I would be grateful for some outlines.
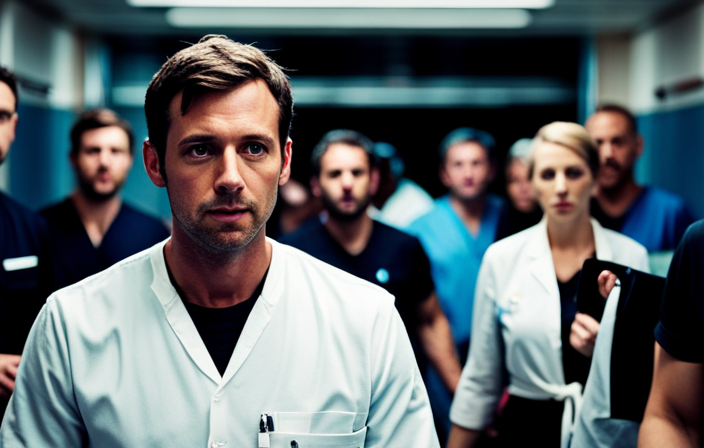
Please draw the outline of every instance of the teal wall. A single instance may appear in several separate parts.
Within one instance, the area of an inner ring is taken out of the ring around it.
[[[638,121],[639,131],[644,136],[645,148],[636,170],[636,176],[639,181],[659,186],[683,196],[699,218],[704,217],[704,104],[691,107],[639,116]]]

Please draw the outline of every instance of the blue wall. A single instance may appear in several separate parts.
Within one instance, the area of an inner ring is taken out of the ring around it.
[[[75,184],[73,171],[68,156],[70,147],[69,132],[77,115],[72,111],[26,105],[20,105],[18,110],[19,118],[17,136],[10,153],[10,179],[9,194],[20,202],[32,208],[37,209],[61,200],[71,192]],[[147,134],[142,108],[124,108],[115,111],[131,122],[135,132],[135,161],[123,191],[123,197],[132,204],[156,216],[170,217],[170,209],[166,191],[153,185],[146,174],[142,161],[141,144]]]
[[[704,104],[691,107],[639,116],[638,121],[639,130],[644,137],[645,150],[636,170],[636,176],[639,182],[654,184],[683,196],[698,218],[704,218]]]

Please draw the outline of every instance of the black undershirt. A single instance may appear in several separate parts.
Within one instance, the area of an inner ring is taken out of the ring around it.
[[[578,285],[581,274],[581,269],[571,279],[566,282],[557,281],[560,294],[561,306],[561,331],[562,347],[563,369],[565,380],[565,384],[569,384],[573,382],[579,382],[584,386],[588,376],[591,359],[583,355],[573,348],[569,341],[571,326],[575,319],[575,316],[578,311],[576,298]]]
[[[596,199],[592,197],[590,207],[591,215],[605,228],[610,229],[616,231],[620,231],[624,224],[628,214],[628,211],[619,216],[614,217],[607,214],[601,207]]]
[[[261,281],[250,298],[233,306],[218,308],[204,307],[184,300],[185,294],[175,280],[167,264],[167,269],[170,281],[181,298],[221,376],[224,374],[239,338],[251,311],[262,291],[268,272],[268,268]]]

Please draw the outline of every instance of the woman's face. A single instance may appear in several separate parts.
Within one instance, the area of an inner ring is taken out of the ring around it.
[[[531,181],[529,178],[529,166],[520,159],[513,159],[509,164],[507,170],[507,193],[510,200],[514,207],[519,211],[525,213],[531,213],[536,207],[536,202]]]
[[[594,183],[594,179],[585,160],[571,150],[565,147],[554,143],[543,142],[535,149],[534,158],[534,168],[532,182],[537,200],[549,219],[558,222],[570,221],[589,213],[589,204]]]

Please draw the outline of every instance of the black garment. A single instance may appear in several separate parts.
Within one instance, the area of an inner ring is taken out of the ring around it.
[[[268,272],[268,270],[250,298],[233,306],[222,308],[208,308],[185,301],[183,302],[221,376],[224,375],[237,343],[248,318],[258,298],[261,294]],[[170,280],[183,300],[184,295],[181,289],[175,281],[167,266]]]
[[[70,198],[40,211],[45,218],[52,241],[52,256],[55,273],[60,287],[70,285],[107,268],[119,261],[148,248],[168,237],[169,233],[165,226],[157,219],[139,211],[123,202],[118,214],[98,247],[93,245]]]
[[[577,292],[581,271],[578,271],[571,279],[566,282],[557,281],[560,294],[561,306],[561,329],[562,351],[563,370],[565,379],[565,384],[569,384],[573,382],[578,382],[584,386],[588,376],[591,363],[591,358],[583,355],[573,348],[569,341],[572,324],[578,311],[577,302]]]
[[[668,272],[660,317],[660,321],[655,330],[655,338],[662,348],[669,354],[679,360],[692,363],[704,363],[704,299],[704,220],[700,220],[689,227],[676,251]]]
[[[496,241],[519,232],[535,225],[543,218],[543,211],[538,207],[533,211],[529,213],[525,213],[517,210],[512,204],[508,203],[503,207],[496,233]]]
[[[373,222],[372,234],[366,248],[357,255],[351,255],[332,237],[319,220],[315,220],[293,234],[281,239],[280,242],[296,247],[321,260],[356,276],[381,286],[396,297],[396,306],[410,334],[413,335],[417,322],[416,316],[418,305],[427,299],[434,288],[430,270],[430,263],[418,239],[408,234],[376,221]]]
[[[0,261],[2,265],[0,269],[0,353],[21,354],[26,338],[33,323],[47,296],[53,289],[53,280],[50,275],[50,266],[47,250],[46,225],[41,217],[0,192]]]
[[[602,227],[616,231],[620,231],[624,224],[628,216],[628,212],[625,213],[617,217],[613,217],[609,215],[604,212],[596,198],[591,198],[590,209],[591,214],[602,226]]]
[[[513,448],[525,446],[548,448],[559,448],[561,443],[561,426],[564,402],[553,400],[534,400],[510,395],[500,418],[497,423],[497,430],[499,434],[496,446],[500,448]]]

